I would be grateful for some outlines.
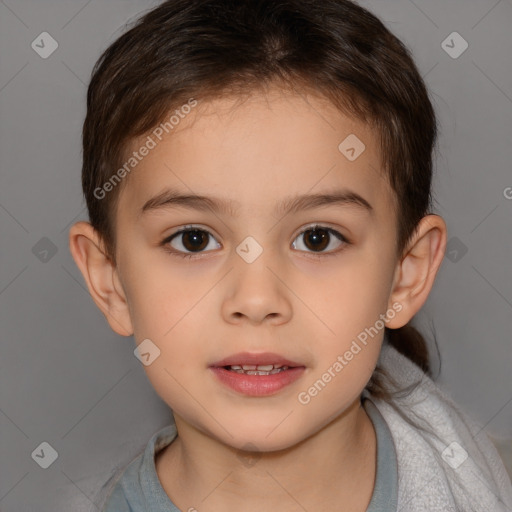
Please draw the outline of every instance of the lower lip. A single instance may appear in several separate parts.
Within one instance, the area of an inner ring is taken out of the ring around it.
[[[275,374],[263,375],[249,375],[228,370],[222,367],[210,367],[214,373],[221,382],[237,392],[250,396],[266,396],[274,394],[295,381],[303,374],[305,367],[293,367]]]

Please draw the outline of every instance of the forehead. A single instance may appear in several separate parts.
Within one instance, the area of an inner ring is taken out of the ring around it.
[[[168,122],[132,142],[128,156],[146,144],[151,147],[130,173],[121,193],[120,208],[132,212],[167,188],[177,189],[187,194],[213,196],[230,200],[239,213],[241,209],[267,211],[285,197],[325,192],[341,188],[353,191],[367,200],[375,210],[388,211],[394,199],[382,169],[381,158],[376,135],[369,126],[342,113],[324,98],[315,95],[289,92],[276,88],[242,98],[222,98],[200,102],[194,108],[178,109],[180,115],[169,115],[162,123]]]

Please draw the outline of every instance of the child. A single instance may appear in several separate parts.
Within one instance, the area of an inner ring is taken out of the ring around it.
[[[91,223],[79,222],[70,230],[70,249],[94,300],[117,334],[136,337],[136,353],[157,393],[172,409],[175,423],[153,435],[146,448],[110,484],[104,512],[277,510],[294,511],[512,511],[512,487],[497,452],[485,434],[432,382],[425,340],[409,323],[428,297],[446,248],[446,222],[431,212],[432,154],[437,137],[436,119],[425,85],[407,49],[370,12],[347,0],[168,0],[148,13],[107,49],[95,67],[88,92],[83,138],[83,186]]]

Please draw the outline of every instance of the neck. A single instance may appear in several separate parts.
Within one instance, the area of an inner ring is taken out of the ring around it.
[[[341,502],[346,510],[365,511],[370,501],[374,486],[376,462],[376,436],[371,422],[358,398],[351,406],[316,433],[297,444],[284,450],[260,453],[242,452],[208,436],[187,423],[175,413],[178,438],[156,456],[157,473],[164,489],[176,506],[182,510],[197,510],[204,512],[244,510],[248,512],[269,508],[280,508],[289,511],[317,510],[321,507],[331,510],[339,509]]]

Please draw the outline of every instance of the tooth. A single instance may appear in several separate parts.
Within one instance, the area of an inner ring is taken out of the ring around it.
[[[255,365],[242,365],[242,368],[245,370],[254,370],[258,367]]]
[[[271,365],[259,365],[255,368],[258,369],[256,370],[263,371],[267,372],[273,369],[274,365],[270,364]]]
[[[236,373],[250,375],[273,375],[279,373],[288,369],[288,366],[276,367],[273,365],[261,365],[257,366],[253,365],[244,365],[242,370],[242,367],[238,365],[232,365],[228,368],[232,371]]]

